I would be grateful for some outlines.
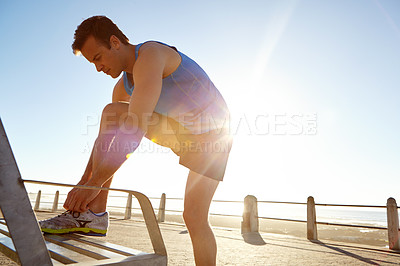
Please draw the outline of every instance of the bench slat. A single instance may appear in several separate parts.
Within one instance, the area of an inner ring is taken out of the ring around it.
[[[79,243],[74,243],[74,241],[69,241],[69,239],[67,239],[61,236],[57,235],[53,235],[45,234],[44,236],[45,240],[59,246],[61,246],[68,249],[79,253],[97,260],[106,259],[111,258],[88,249],[86,245],[79,245]]]
[[[12,260],[19,264],[20,264],[17,253],[14,246],[12,242],[12,239],[5,235],[0,234],[0,252],[2,253]],[[62,265],[66,263],[61,263],[58,261],[54,259],[50,260],[52,261],[53,265]],[[65,259],[64,261],[65,261],[68,263],[74,263],[74,261]]]
[[[47,241],[45,241],[46,246],[50,254],[51,258],[61,263],[66,264],[76,263],[80,261],[82,261],[87,262],[92,260],[93,261],[94,259],[83,255],[78,252],[65,248],[65,247],[54,244]],[[10,236],[10,234],[6,225],[2,223],[0,223],[0,233],[1,233],[7,237],[11,242],[12,245],[12,242]],[[17,256],[17,254],[13,245],[13,251]],[[10,243],[8,242],[6,241],[6,243]]]
[[[66,234],[59,235],[51,234],[44,234],[45,240],[53,243],[75,251],[98,260],[113,258],[122,258],[128,256],[132,256],[132,254],[126,255],[125,256],[118,253],[107,250],[85,243],[66,237]]]
[[[145,252],[144,252],[119,245],[103,241],[98,239],[93,238],[87,239],[89,238],[76,234],[67,234],[69,235],[65,235],[65,237],[88,244],[94,246],[113,252],[115,252],[122,255],[129,256],[136,256],[150,254]]]
[[[112,265],[117,263],[136,265],[146,265],[148,260],[149,265],[158,265],[158,260],[161,265],[165,265],[164,260],[165,256],[150,254],[122,246],[103,241],[95,238],[90,238],[76,234],[64,234],[60,235],[50,234],[45,234],[44,236],[47,247],[53,259],[63,264],[78,264],[82,263],[86,265]],[[8,229],[4,222],[5,221],[0,221],[0,232],[9,236]],[[13,246],[10,238],[8,238],[9,243]],[[93,249],[97,249],[97,253],[93,251]],[[17,258],[16,254],[13,255]]]

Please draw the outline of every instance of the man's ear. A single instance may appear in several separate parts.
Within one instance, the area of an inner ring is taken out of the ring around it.
[[[111,35],[110,38],[110,46],[116,49],[119,49],[121,44],[120,40],[115,35]]]

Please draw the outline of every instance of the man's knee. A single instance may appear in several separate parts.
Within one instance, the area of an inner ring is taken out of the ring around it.
[[[114,130],[119,127],[121,123],[124,123],[121,120],[124,114],[128,113],[128,104],[126,103],[121,103],[117,102],[119,103],[111,103],[106,105],[103,110],[102,114],[101,123],[100,127],[101,131],[110,130]]]
[[[123,114],[124,113],[128,112],[129,103],[117,102],[115,103],[110,103],[106,105],[103,109],[102,115],[105,116],[119,116]]]
[[[183,213],[183,218],[188,229],[202,228],[204,225],[208,225],[208,212],[197,209],[195,206],[191,207],[189,206],[185,206]]]

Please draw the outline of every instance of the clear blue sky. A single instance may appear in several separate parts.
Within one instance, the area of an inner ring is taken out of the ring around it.
[[[112,19],[134,44],[148,40],[159,40],[175,46],[180,50],[197,61],[206,71],[222,93],[232,112],[235,140],[224,181],[218,189],[216,198],[240,199],[251,193],[261,200],[282,200],[305,201],[308,195],[314,196],[317,202],[383,204],[390,195],[400,201],[400,2],[395,0],[276,1],[0,1],[1,42],[0,47],[0,114],[10,139],[23,178],[70,183],[78,182],[86,165],[89,154],[86,149],[91,146],[97,134],[99,117],[103,107],[110,102],[112,89],[116,80],[96,71],[84,58],[74,56],[71,50],[74,30],[82,20],[93,15],[105,15]],[[136,152],[117,174],[113,186],[139,190],[151,196],[158,196],[164,191],[169,196],[183,196],[187,170],[178,164],[178,157],[164,149],[155,152],[155,146],[144,139],[143,149]],[[306,133],[309,120],[317,125]]]

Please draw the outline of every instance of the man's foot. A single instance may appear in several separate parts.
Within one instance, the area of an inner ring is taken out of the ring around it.
[[[81,233],[91,235],[101,236],[105,236],[107,232],[108,226],[109,221],[108,212],[100,216],[93,213],[93,212],[89,210],[82,213],[77,212],[67,211],[55,217],[45,220],[39,222],[42,232],[47,233],[54,234],[75,233]]]

